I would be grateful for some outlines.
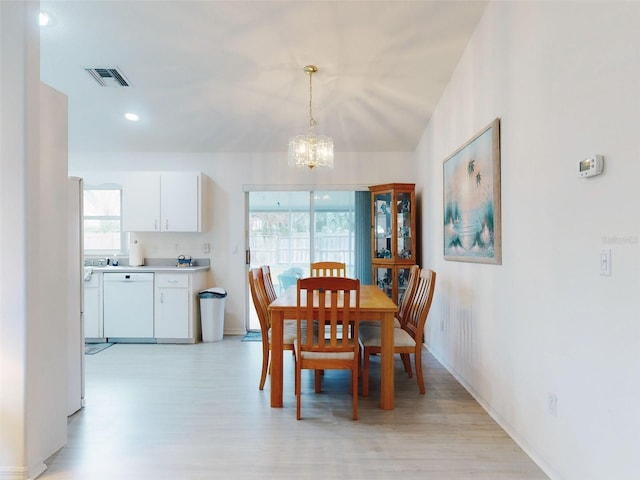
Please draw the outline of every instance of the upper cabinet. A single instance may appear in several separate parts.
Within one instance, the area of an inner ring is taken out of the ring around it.
[[[372,239],[372,254],[374,262],[414,264],[416,249],[415,224],[415,184],[401,184],[396,183],[368,187],[372,194],[372,224],[373,228]]]
[[[130,172],[123,183],[122,214],[123,230],[137,232],[202,232],[202,174],[198,172]]]
[[[198,173],[181,172],[181,173],[161,174],[160,190],[161,222],[160,231],[185,232],[198,232],[202,230],[202,175]]]

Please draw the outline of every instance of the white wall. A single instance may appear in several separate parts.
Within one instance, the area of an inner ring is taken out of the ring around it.
[[[245,185],[281,186],[284,190],[293,186],[312,188],[340,188],[394,182],[412,182],[414,178],[412,156],[406,153],[384,154],[371,153],[361,154],[345,154],[337,150],[335,156],[336,167],[332,170],[290,168],[287,164],[286,152],[275,154],[232,154],[134,153],[121,154],[80,153],[70,154],[70,175],[85,177],[85,184],[97,181],[122,181],[121,172],[136,170],[182,170],[201,171],[208,177],[205,212],[207,231],[202,233],[140,233],[135,235],[144,246],[146,258],[172,258],[176,256],[175,243],[180,244],[182,253],[197,258],[211,258],[211,269],[209,280],[211,286],[221,286],[229,292],[225,304],[225,334],[241,334],[245,332],[245,321],[247,292],[245,258]],[[206,242],[211,244],[211,254],[203,254],[201,245]]]
[[[35,444],[33,460],[37,465],[65,445],[67,438],[67,406],[69,379],[68,351],[70,282],[69,275],[74,274],[80,278],[80,271],[69,272],[68,222],[67,129],[67,96],[40,82],[40,136],[40,156],[33,170],[38,179],[30,181],[29,190],[30,196],[37,197],[37,208],[33,204],[28,208],[29,217],[37,219],[37,230],[31,230],[28,235],[30,244],[33,267],[28,294],[28,307],[37,308],[37,315],[29,319],[28,338],[28,362],[29,366],[28,405],[29,444]],[[79,370],[81,358],[78,353],[74,367]],[[76,334],[80,336],[80,325],[78,321]],[[79,290],[75,290],[74,298],[78,300]]]
[[[638,181],[640,174],[638,135],[640,128],[640,4],[631,2],[491,2],[426,129],[416,155],[423,219],[423,263],[438,271],[438,282],[426,339],[429,349],[441,360],[553,479],[640,479],[638,448],[640,379],[640,223]],[[443,261],[442,161],[497,116],[501,118],[503,264],[499,266]],[[593,152],[605,155],[605,174],[591,179],[577,179],[576,162]],[[612,276],[599,276],[600,249],[604,247],[612,250]],[[548,412],[548,394],[557,394],[557,417]]]
[[[26,423],[27,336],[26,327],[26,285],[27,279],[26,196],[25,191],[27,158],[25,125],[29,116],[25,102],[29,90],[27,82],[27,59],[34,60],[28,53],[32,33],[26,30],[27,5],[21,5],[16,2],[0,2],[0,475],[5,475],[9,478],[20,478],[27,472]]]
[[[66,192],[67,188],[67,156],[58,147],[66,144],[66,97],[40,84],[39,59],[38,2],[0,2],[0,323],[0,478],[20,480],[37,477],[45,468],[44,460],[66,442],[66,357],[67,293],[66,284],[60,281],[60,270],[64,279],[67,254]],[[57,258],[61,265],[54,263]]]

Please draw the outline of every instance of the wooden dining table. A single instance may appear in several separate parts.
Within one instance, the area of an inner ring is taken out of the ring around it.
[[[394,315],[398,307],[384,292],[374,285],[361,285],[360,298],[360,316],[362,320],[381,321],[382,337],[381,348],[381,409],[391,411],[394,407],[394,352],[393,348],[394,332]],[[296,318],[297,289],[295,285],[286,289],[284,293],[269,305],[271,321],[271,407],[283,407],[283,333],[284,321]]]

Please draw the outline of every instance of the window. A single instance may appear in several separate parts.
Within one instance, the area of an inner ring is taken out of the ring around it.
[[[84,252],[89,253],[124,253],[124,247],[126,243],[126,233],[122,231],[121,212],[121,189],[117,188],[84,187]]]
[[[370,207],[371,199],[369,191],[256,191],[248,191],[248,243],[250,251],[250,267],[269,265],[276,292],[281,292],[294,282],[297,276],[309,276],[311,261],[340,261],[346,264],[347,276],[358,278],[365,283],[370,283],[371,274],[370,239]],[[253,330],[260,328],[251,297],[248,295],[248,329]]]
[[[343,191],[329,191],[325,192],[313,192],[313,215],[315,227],[313,237],[313,255],[309,262],[325,261],[333,261],[344,262],[347,266],[348,274],[353,278],[354,255],[355,249],[355,192]]]

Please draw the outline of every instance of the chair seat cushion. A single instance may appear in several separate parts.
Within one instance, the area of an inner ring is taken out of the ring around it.
[[[361,342],[364,347],[373,346],[381,347],[381,337],[382,330],[380,327],[362,326],[359,330],[359,337]],[[412,336],[402,328],[394,328],[394,346],[399,347],[415,347],[416,343]]]
[[[325,353],[304,351],[301,353],[301,357],[306,360],[311,359],[328,359],[353,360],[354,356],[354,352]]]
[[[354,357],[354,352],[320,352],[302,351],[300,356],[304,359],[329,359],[352,360]],[[297,352],[298,348],[298,343],[297,338],[294,342],[294,348]],[[351,340],[349,344],[352,344]]]

